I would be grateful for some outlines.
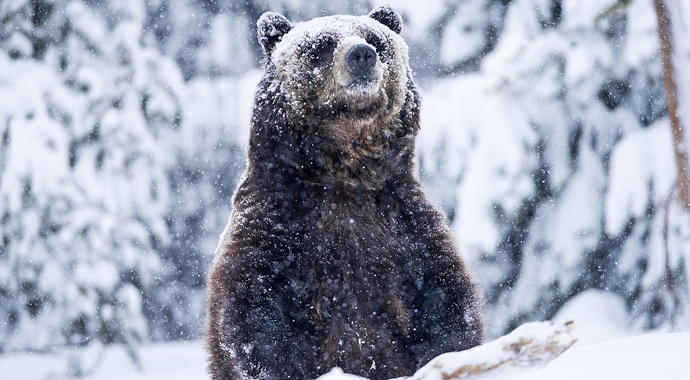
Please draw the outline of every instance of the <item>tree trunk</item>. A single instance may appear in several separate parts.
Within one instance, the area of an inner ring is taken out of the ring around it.
[[[686,212],[690,212],[690,180],[688,174],[688,153],[684,139],[684,135],[681,122],[678,113],[678,90],[673,63],[673,39],[671,22],[668,13],[668,9],[663,0],[654,0],[654,4],[657,16],[659,37],[660,39],[660,51],[662,62],[663,79],[666,95],[666,104],[672,132],[675,158],[676,162],[677,182],[679,201],[681,205]]]

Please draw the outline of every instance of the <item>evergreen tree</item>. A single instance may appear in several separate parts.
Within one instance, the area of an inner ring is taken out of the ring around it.
[[[166,129],[173,129],[177,121],[176,91],[181,79],[174,64],[153,50],[141,48],[137,15],[127,15],[111,30],[105,27],[96,15],[80,2],[71,2],[59,10],[66,14],[58,28],[62,32],[54,44],[46,46],[40,61],[2,54],[3,81],[10,84],[1,89],[3,100],[0,110],[2,145],[0,160],[0,207],[2,239],[0,255],[2,275],[0,312],[8,323],[0,326],[0,348],[5,349],[47,349],[57,345],[86,343],[93,339],[130,345],[149,336],[142,310],[143,296],[152,290],[162,264],[156,251],[171,244],[165,219],[169,205],[169,186],[163,162],[167,159],[158,142]],[[17,12],[17,17],[25,17],[26,13]]]
[[[669,315],[661,305],[665,280],[664,211],[674,180],[671,143],[665,111],[655,20],[651,1],[589,3],[525,0],[510,3],[503,31],[494,50],[483,58],[480,71],[434,87],[425,102],[434,104],[425,125],[440,121],[440,129],[424,132],[421,156],[423,173],[429,183],[449,183],[457,190],[437,196],[454,217],[453,224],[464,253],[470,256],[486,292],[488,323],[498,335],[528,320],[551,318],[564,302],[586,289],[594,288],[612,291],[627,302],[633,322],[649,328],[669,321]],[[670,270],[682,279],[682,259],[676,254]],[[439,108],[455,108],[456,115],[438,120]],[[682,280],[673,285],[684,287]]]

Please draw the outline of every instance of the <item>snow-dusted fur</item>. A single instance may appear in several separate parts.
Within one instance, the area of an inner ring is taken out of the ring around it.
[[[407,61],[407,46],[397,32],[401,32],[401,17],[388,7],[378,7],[368,17],[332,16],[294,25],[276,13],[265,13],[258,22],[259,40],[266,54],[264,75],[255,98],[246,173],[234,197],[232,215],[218,247],[208,281],[207,347],[210,354],[210,370],[213,379],[314,379],[337,365],[350,373],[374,379],[387,379],[410,374],[439,354],[473,347],[484,339],[478,292],[451,239],[445,216],[428,202],[413,174],[414,139],[419,128],[419,99]],[[376,50],[376,62],[365,74],[357,74],[345,61],[349,50],[363,44]]]

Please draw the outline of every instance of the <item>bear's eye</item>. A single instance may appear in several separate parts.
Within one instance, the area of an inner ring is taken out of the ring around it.
[[[380,37],[374,34],[370,34],[366,39],[367,43],[373,46],[377,53],[380,59],[384,58],[387,52],[384,44]]]
[[[326,39],[323,39],[316,42],[311,46],[311,55],[315,62],[320,63],[324,63],[332,61],[332,56],[336,46],[336,42],[329,38]]]

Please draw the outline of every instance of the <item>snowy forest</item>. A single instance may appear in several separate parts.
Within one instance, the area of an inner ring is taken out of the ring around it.
[[[431,199],[447,214],[456,242],[481,286],[489,338],[495,338],[526,322],[549,320],[570,300],[591,288],[611,295],[626,307],[625,328],[690,330],[690,216],[677,185],[676,156],[664,80],[657,15],[654,0],[339,0],[1,0],[0,5],[0,354],[115,343],[130,347],[133,357],[140,342],[200,339],[203,329],[206,275],[231,209],[230,199],[244,169],[251,105],[261,71],[262,51],[256,39],[256,21],[265,10],[279,12],[295,22],[333,14],[365,15],[376,5],[389,2],[402,16],[414,75],[422,95],[422,128],[417,140],[418,175]],[[675,118],[690,127],[690,4],[681,0],[664,0],[670,21],[678,107]],[[687,132],[681,151],[686,153],[690,138]]]

